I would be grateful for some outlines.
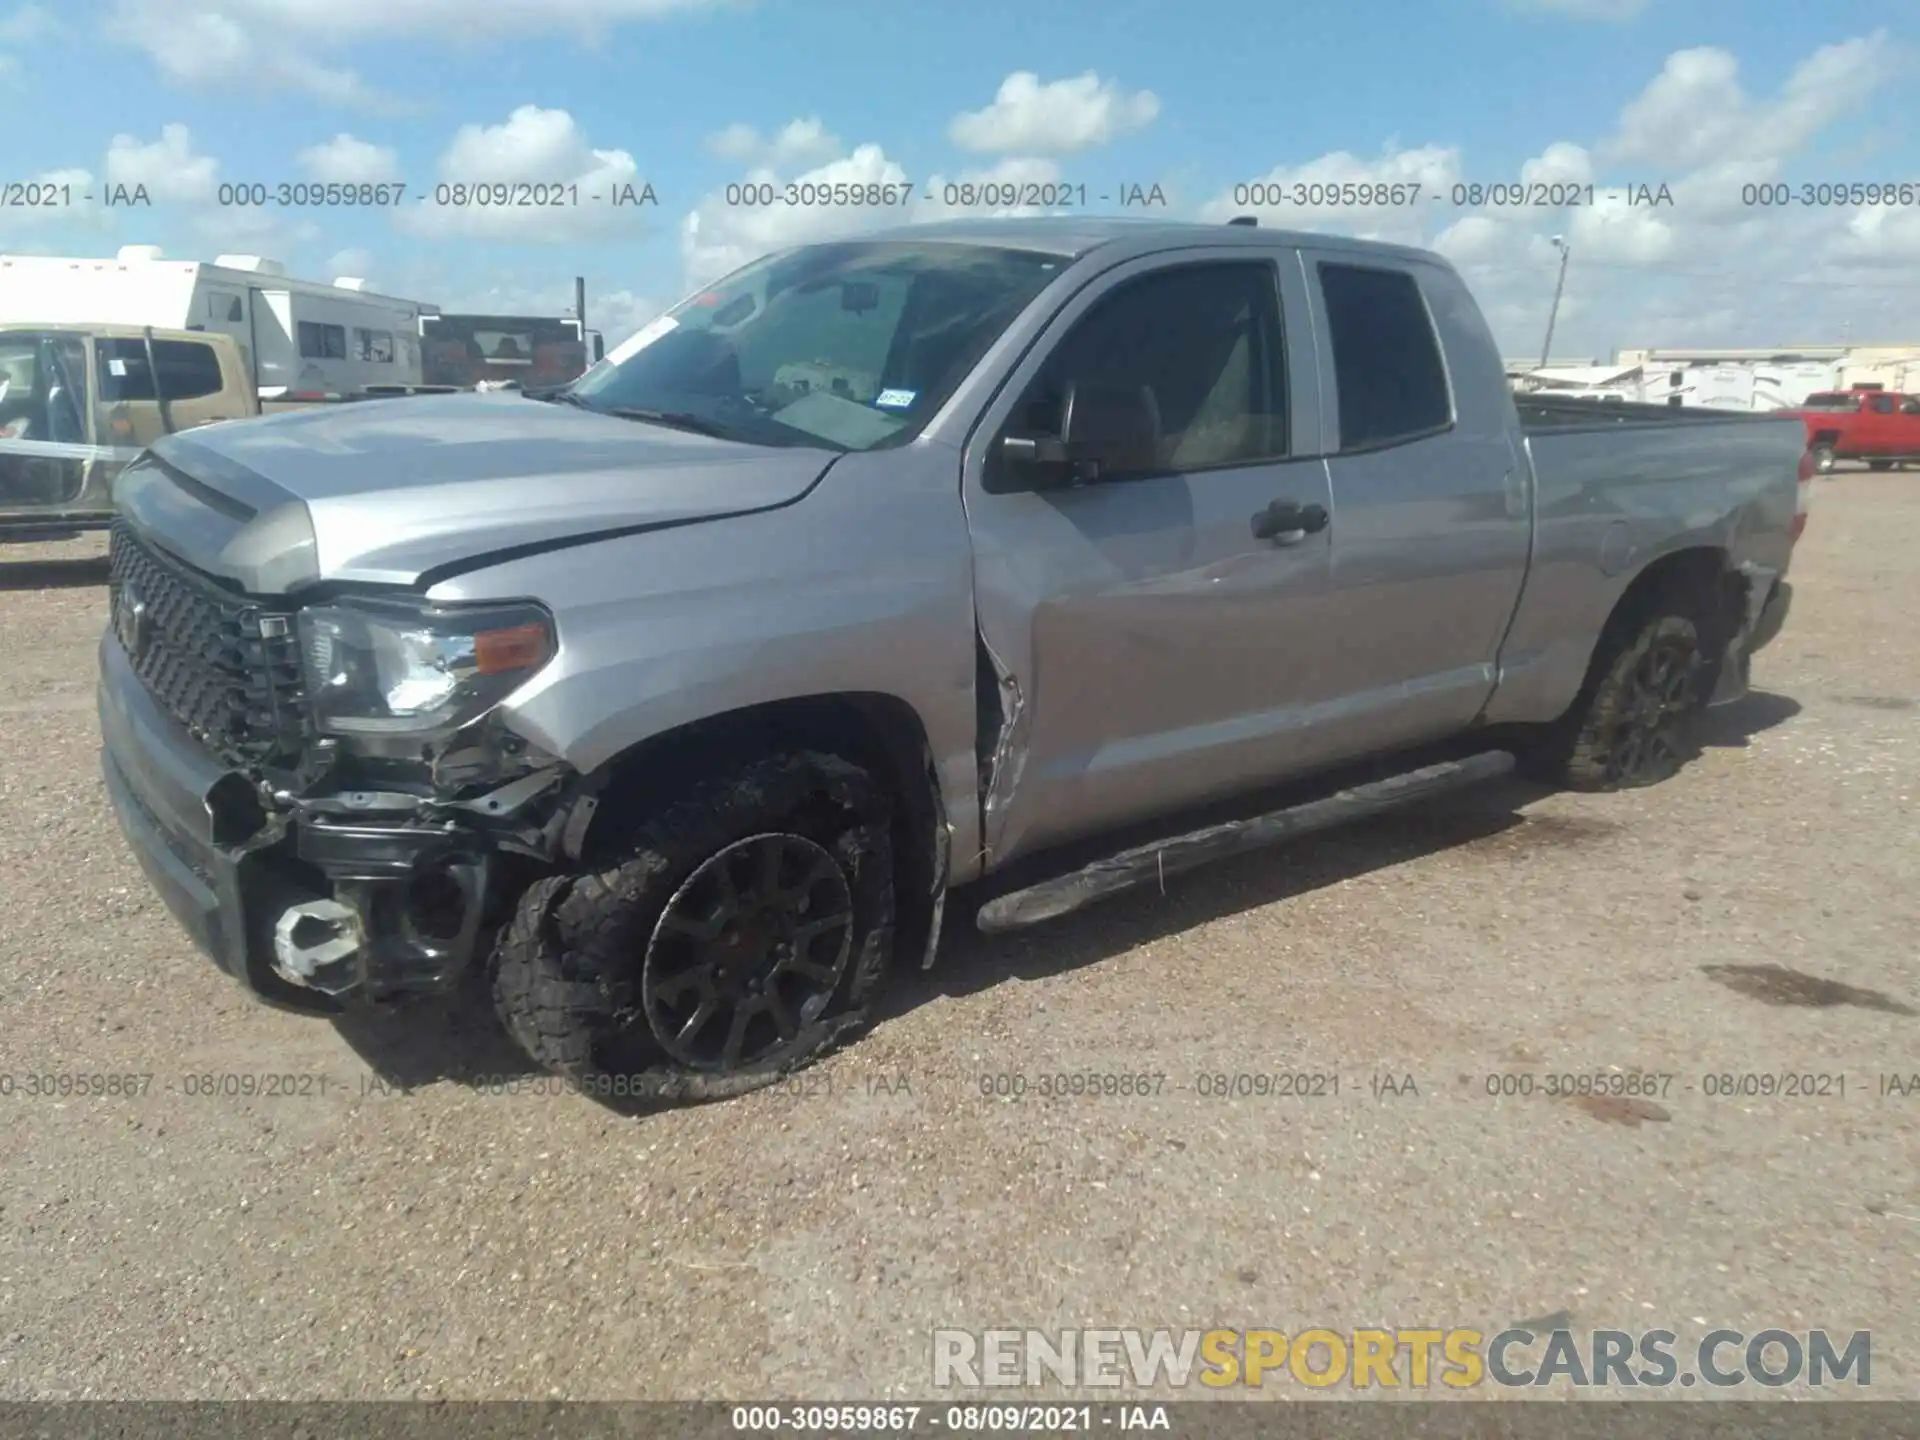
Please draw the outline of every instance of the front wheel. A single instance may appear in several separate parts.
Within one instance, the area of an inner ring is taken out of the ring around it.
[[[1809,451],[1815,472],[1823,475],[1832,473],[1835,463],[1835,452],[1830,444],[1820,443],[1811,447]]]
[[[638,1098],[706,1098],[752,1090],[808,1063],[866,1019],[891,961],[894,907],[888,805],[883,790],[861,769],[828,754],[797,754],[765,758],[693,786],[684,799],[651,818],[590,873],[542,880],[528,891],[496,952],[494,996],[500,1020],[535,1063],[589,1087]]]
[[[1609,791],[1644,787],[1668,779],[1678,771],[1690,750],[1689,733],[1704,698],[1705,655],[1695,620],[1665,609],[1632,628],[1614,628],[1595,664],[1594,677],[1536,758],[1550,779],[1580,791]]]

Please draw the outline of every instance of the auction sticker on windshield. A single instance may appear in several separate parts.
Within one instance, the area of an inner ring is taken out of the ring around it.
[[[679,322],[671,316],[663,315],[648,324],[608,353],[605,358],[608,363],[618,365],[678,327]]]
[[[882,390],[873,402],[876,407],[894,409],[906,409],[912,406],[917,394],[914,390],[892,388]]]

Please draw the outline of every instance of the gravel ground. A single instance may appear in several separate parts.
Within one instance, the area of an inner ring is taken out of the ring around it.
[[[1878,1095],[1879,1076],[1920,1072],[1920,855],[1913,798],[1920,781],[1920,475],[1843,474],[1822,482],[1796,565],[1797,611],[1756,667],[1756,695],[1716,718],[1712,748],[1677,780],[1649,792],[1588,798],[1499,787],[1218,868],[1013,939],[985,941],[956,915],[937,971],[908,983],[876,1031],[782,1091],[636,1119],[577,1096],[501,1092],[486,1077],[527,1073],[483,1016],[434,1008],[342,1028],[257,1006],[192,951],[123,848],[96,775],[91,653],[105,609],[97,541],[11,549],[0,569],[0,1074],[151,1074],[143,1099],[0,1099],[0,1398],[848,1398],[929,1394],[931,1328],[1501,1326],[1565,1311],[1574,1327],[1872,1330],[1875,1396],[1920,1397],[1920,1099]],[[1487,1096],[1486,1076],[1616,1069],[1674,1075],[1657,1107]],[[1846,1075],[1845,1098],[1708,1098],[1706,1074],[1789,1071]],[[1042,1100],[1040,1076],[1068,1070],[1162,1075],[1151,1097]],[[1338,1096],[1212,1099],[1207,1076],[1338,1074]],[[324,1095],[198,1097],[193,1076],[324,1076]],[[1027,1099],[983,1097],[993,1077],[1027,1076]]]

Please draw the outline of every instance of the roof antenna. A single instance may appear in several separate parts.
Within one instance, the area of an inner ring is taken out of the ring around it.
[[[1252,215],[1241,215],[1233,218],[1226,223],[1233,226],[1257,227],[1258,223],[1257,217]]]

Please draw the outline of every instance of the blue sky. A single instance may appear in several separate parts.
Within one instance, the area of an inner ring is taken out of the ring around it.
[[[1780,180],[1920,182],[1920,91],[1906,34],[1833,7],[1745,6],[1701,0],[1467,0],[1283,7],[1240,0],[1067,0],[861,7],[782,0],[85,0],[8,10],[0,0],[0,121],[10,139],[4,181],[66,173],[149,185],[151,211],[0,211],[0,250],[106,255],[122,243],[159,243],[173,259],[262,252],[304,275],[364,274],[384,290],[457,308],[560,309],[584,272],[592,318],[611,332],[633,327],[714,272],[776,245],[861,224],[858,212],[730,209],[724,188],[749,176],[933,182],[978,175],[1085,185],[1091,199],[1121,183],[1161,186],[1173,215],[1210,218],[1257,207],[1265,221],[1436,244],[1469,274],[1509,352],[1536,347],[1553,287],[1557,232],[1574,246],[1556,354],[1603,355],[1616,346],[1920,338],[1920,206],[1742,208],[1741,186]],[[222,208],[219,185],[397,177],[419,198],[445,179],[651,183],[658,207],[465,213],[407,201],[406,212]],[[1407,209],[1235,205],[1233,186],[1272,178],[1287,186],[1324,180],[1420,180],[1427,203]],[[1602,202],[1583,212],[1454,205],[1451,186],[1523,178],[1594,183]],[[1607,195],[1635,182],[1672,187],[1672,206],[1631,211]]]

